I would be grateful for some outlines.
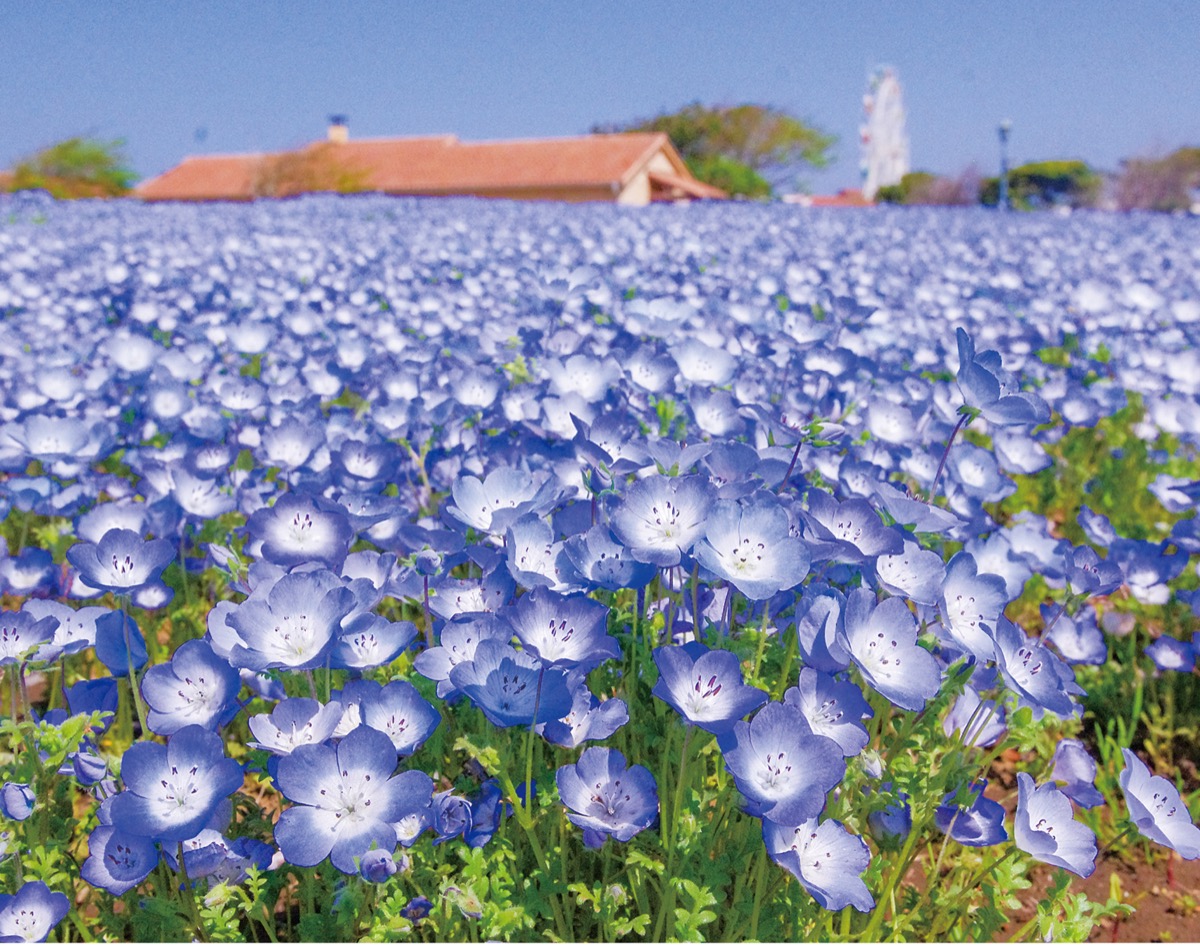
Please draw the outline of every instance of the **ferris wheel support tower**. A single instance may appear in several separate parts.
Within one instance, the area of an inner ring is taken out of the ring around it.
[[[867,199],[873,199],[879,188],[899,184],[904,175],[910,171],[909,143],[906,130],[906,117],[900,84],[894,70],[889,67],[877,71],[869,79],[868,90],[863,99],[865,121],[860,130],[862,152],[863,194]]]

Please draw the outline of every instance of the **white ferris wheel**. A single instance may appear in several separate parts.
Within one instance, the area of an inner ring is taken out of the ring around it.
[[[909,144],[906,129],[906,115],[899,81],[893,69],[884,68],[871,75],[863,101],[865,121],[860,130],[862,152],[863,194],[868,199],[873,199],[880,187],[899,184],[903,176],[910,171]]]

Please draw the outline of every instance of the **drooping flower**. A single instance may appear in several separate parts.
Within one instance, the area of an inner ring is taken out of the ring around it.
[[[797,824],[818,816],[824,807],[826,795],[840,782],[845,772],[843,753],[838,743],[824,735],[814,734],[800,709],[793,704],[772,702],[762,708],[750,722],[737,721],[729,735],[722,736],[721,743],[726,765],[739,789],[748,802],[747,810],[750,814],[785,824]]]
[[[121,833],[169,842],[185,840],[195,835],[206,823],[222,801],[242,785],[243,771],[237,762],[224,756],[224,747],[221,736],[192,724],[175,732],[165,745],[147,742],[136,743],[125,751],[120,772],[126,788],[110,800],[111,824]]]
[[[614,749],[591,747],[584,751],[576,764],[560,766],[556,774],[556,782],[561,800],[568,810],[567,817],[574,824],[584,829],[584,841],[589,847],[600,848],[610,835],[619,842],[625,842],[654,823],[657,818],[659,805],[655,780],[648,769],[638,764],[628,768],[624,754]]]
[[[1125,797],[1131,818],[1142,835],[1177,852],[1186,860],[1200,859],[1200,829],[1192,821],[1188,807],[1181,799],[1177,788],[1167,779],[1150,773],[1145,764],[1129,749],[1121,749],[1126,763],[1119,777],[1119,782]]]
[[[315,866],[328,856],[335,867],[346,874],[359,871],[359,860],[374,847],[392,853],[398,841],[395,825],[408,815],[431,807],[433,780],[422,771],[406,771],[394,776],[397,756],[390,739],[383,733],[363,725],[346,736],[335,749],[325,745],[302,745],[280,760],[277,775],[278,789],[295,804],[282,813],[275,828],[275,839],[287,861],[297,866]]]
[[[105,533],[98,543],[80,542],[68,549],[66,558],[79,571],[80,579],[90,587],[116,594],[130,594],[156,581],[166,566],[175,556],[174,546],[165,539],[144,540],[138,533],[122,528],[114,528]]]
[[[969,803],[959,805],[955,799],[955,792],[948,793],[935,812],[935,823],[939,830],[948,833],[951,838],[965,845],[980,847],[999,844],[1008,838],[1004,825],[1005,811],[1002,805],[984,796],[987,780],[980,780],[969,787]]]
[[[943,720],[943,731],[947,737],[956,735],[964,746],[988,747],[993,744],[1007,732],[1006,719],[1006,710],[1003,704],[990,700],[982,700],[977,690],[968,685],[959,696],[954,705]]]
[[[1086,546],[1072,548],[1068,553],[1065,570],[1069,588],[1073,594],[1102,595],[1110,593],[1118,588],[1124,581],[1124,575],[1120,566],[1116,561],[1100,558],[1093,548]]]
[[[1018,848],[1030,854],[1036,859],[1064,869],[1086,878],[1094,871],[1098,849],[1095,835],[1090,828],[1074,820],[1071,803],[1067,796],[1053,784],[1037,785],[1026,772],[1018,772],[1018,801],[1014,821],[1014,840]]]
[[[1006,618],[1001,615],[995,629],[997,664],[1008,687],[1017,694],[1020,706],[1028,705],[1033,709],[1035,718],[1040,718],[1044,710],[1063,718],[1069,717],[1080,710],[1074,697],[1084,692],[1075,682],[1074,674],[1070,667],[1040,640],[1032,638]]]
[[[651,693],[674,708],[687,722],[713,734],[721,735],[732,731],[736,723],[768,700],[767,692],[743,682],[740,662],[735,654],[725,650],[711,650],[699,643],[690,643],[683,646],[670,646],[654,649],[653,657],[660,674]]]
[[[1060,788],[1064,794],[1081,807],[1092,808],[1104,803],[1104,796],[1094,787],[1097,770],[1097,764],[1080,740],[1063,738],[1058,742],[1052,760],[1051,780],[1060,782]]]
[[[585,741],[606,739],[629,720],[628,706],[621,698],[611,698],[602,702],[590,691],[580,673],[576,671],[568,675],[568,686],[573,694],[572,709],[559,719],[537,725],[537,730],[547,741],[565,748],[573,748]]]
[[[862,839],[848,832],[839,821],[829,820],[819,823],[815,817],[794,825],[764,819],[762,827],[764,841],[768,853],[775,862],[792,873],[824,909],[838,911],[852,905],[857,911],[866,912],[873,908],[874,901],[862,877],[870,861],[870,852]]]
[[[960,327],[956,331],[960,365],[957,377],[958,386],[967,406],[976,409],[991,423],[999,425],[1045,424],[1050,418],[1050,409],[1044,400],[1036,394],[1022,391],[1016,376],[1002,368],[1000,354],[992,349],[976,354],[974,343],[967,332]]]
[[[0,814],[9,819],[17,821],[26,820],[33,812],[36,802],[36,797],[30,784],[11,782],[5,782],[0,788]]]
[[[33,612],[2,610],[0,614],[0,667],[12,664],[24,662],[52,641],[59,624],[58,618],[53,616],[36,617]],[[57,658],[57,654],[52,651],[46,651],[50,659]]]

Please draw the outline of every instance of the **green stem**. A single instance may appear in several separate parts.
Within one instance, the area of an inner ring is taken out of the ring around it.
[[[666,884],[666,901],[657,921],[654,936],[654,941],[666,941],[663,937],[668,917],[673,915],[676,895],[674,880],[674,869],[678,844],[678,829],[682,818],[681,813],[686,782],[686,772],[688,760],[688,748],[693,727],[689,725],[686,730],[681,750],[680,764],[672,808],[670,838],[668,845],[668,860],[664,880]]]
[[[179,870],[183,880],[182,887],[180,891],[194,923],[197,938],[202,942],[207,941],[203,920],[200,914],[191,882],[186,869],[183,843],[179,842],[177,851]]]
[[[758,927],[763,901],[763,895],[765,868],[767,853],[765,842],[760,849],[755,868],[755,891],[750,923],[749,940],[757,940],[758,932]]]
[[[915,818],[898,860],[889,875],[868,923],[860,938],[863,942],[877,942],[881,940],[879,935],[892,894],[907,871],[914,855],[916,844],[923,831],[923,818],[919,824]]]
[[[782,699],[790,681],[792,665],[797,653],[798,645],[798,628],[794,627],[788,636],[788,640],[779,680],[774,698],[777,702]]]
[[[146,738],[150,736],[145,707],[142,701],[133,662],[128,612],[128,598],[122,594],[120,598],[120,610],[122,617],[122,627],[127,656],[127,673],[133,702],[141,728],[141,737]]]
[[[529,811],[519,804],[516,790],[510,777],[505,773],[500,774],[501,783],[505,791],[512,800],[514,813],[519,824],[523,829],[532,849],[539,868],[540,875],[550,878],[551,873],[545,853],[534,829]],[[548,897],[555,919],[561,941],[566,941],[570,934],[562,910],[558,893],[551,893]]]

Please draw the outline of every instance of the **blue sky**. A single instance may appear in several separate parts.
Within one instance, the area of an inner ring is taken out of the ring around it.
[[[998,162],[997,123],[1012,119],[1012,160],[1077,157],[1111,170],[1125,157],[1162,153],[1184,144],[1200,145],[1200,2],[1193,0],[994,2],[751,0],[572,0],[512,2],[337,0],[206,0],[194,3],[0,0],[0,167],[64,137],[80,134],[126,139],[129,159],[139,175],[154,176],[189,154],[283,149],[323,136],[330,113],[346,113],[353,137],[454,133],[467,140],[580,134],[596,123],[646,117],[696,101],[721,104],[753,102],[783,107],[839,137],[832,168],[803,175],[811,190],[830,191],[859,181],[857,132],[868,73],[884,63],[896,68],[904,90],[913,167],[954,174],[973,164],[992,174]]]

